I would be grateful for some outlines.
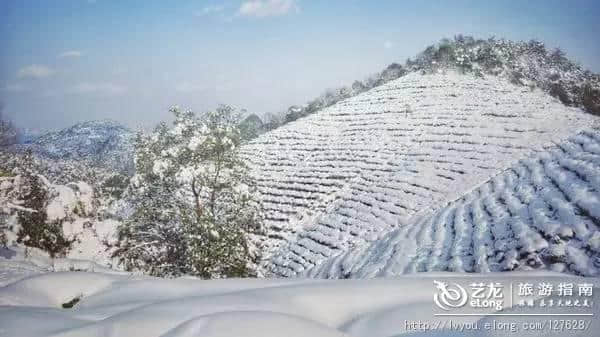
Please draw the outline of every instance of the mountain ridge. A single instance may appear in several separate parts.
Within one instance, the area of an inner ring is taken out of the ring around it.
[[[404,64],[392,63],[383,70],[362,81],[355,80],[352,85],[334,89],[328,89],[321,95],[303,105],[293,105],[284,113],[283,122],[273,124],[279,126],[314,113],[319,110],[413,72],[431,73],[446,69],[452,69],[482,77],[487,75],[501,76],[516,84],[537,87],[558,98],[567,105],[580,107],[593,114],[600,115],[600,75],[584,69],[578,64],[570,60],[559,47],[549,51],[542,42],[536,40],[524,41],[514,41],[492,37],[487,39],[477,39],[471,36],[456,35],[453,39],[443,38],[439,43],[428,46],[413,58],[409,58]]]
[[[134,132],[116,121],[109,119],[80,122],[62,130],[48,132],[36,138],[29,143],[16,146],[12,150],[21,151],[30,150],[41,157],[53,160],[74,161],[81,161],[96,167],[115,170],[120,172],[129,173],[133,172],[133,150]]]

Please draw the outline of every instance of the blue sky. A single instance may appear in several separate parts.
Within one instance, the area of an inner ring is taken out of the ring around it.
[[[54,1],[2,0],[0,5],[0,100],[4,103],[5,113],[20,126],[35,128],[58,128],[89,119],[112,118],[133,127],[147,127],[169,118],[168,107],[175,104],[201,111],[211,109],[221,102],[258,113],[282,111],[292,104],[301,104],[329,88],[347,84],[381,70],[390,62],[401,62],[441,39],[461,33],[483,38],[493,36],[519,40],[540,39],[550,47],[560,47],[586,68],[600,73],[600,46],[597,34],[600,30],[600,1],[399,1],[337,0],[319,1],[299,0],[181,1],[141,0],[58,0]]]

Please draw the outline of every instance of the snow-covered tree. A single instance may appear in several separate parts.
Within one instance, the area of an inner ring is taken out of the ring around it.
[[[251,140],[257,137],[262,133],[266,132],[265,124],[261,118],[257,115],[253,113],[249,115],[242,120],[240,122],[238,127],[240,131],[242,140],[246,141]]]
[[[3,105],[0,101],[0,146],[6,146],[18,143],[17,142],[18,134],[17,130],[12,123],[12,122],[6,119],[3,114]]]
[[[274,129],[282,125],[284,121],[284,116],[281,114],[270,113],[266,113],[263,118],[264,118],[265,124],[264,122],[265,131],[273,130]]]
[[[65,255],[71,247],[74,240],[66,237],[63,231],[63,221],[59,219],[49,219],[47,209],[50,197],[49,184],[43,176],[39,175],[35,168],[34,160],[32,152],[28,150],[22,160],[20,167],[20,181],[18,195],[20,202],[20,206],[18,209],[18,221],[20,228],[17,234],[17,242],[22,243],[27,246],[39,248],[47,252],[52,257]]]
[[[130,220],[119,228],[120,244],[116,253],[128,269],[137,269],[161,276],[173,276],[188,274],[209,278],[252,275],[252,265],[258,259],[249,242],[250,235],[260,229],[260,215],[259,208],[253,197],[253,188],[247,178],[247,167],[237,155],[241,137],[238,127],[239,115],[229,106],[220,106],[217,110],[198,117],[191,111],[183,112],[175,107],[170,110],[175,116],[172,128],[164,123],[158,126],[153,133],[147,136],[139,135],[136,144],[136,173],[129,188],[134,198],[135,211]]]

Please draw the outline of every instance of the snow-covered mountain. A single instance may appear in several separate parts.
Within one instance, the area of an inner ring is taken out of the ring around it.
[[[84,161],[95,166],[129,172],[133,169],[133,145],[134,133],[129,129],[114,121],[108,120],[82,122],[66,129],[54,132],[50,132],[38,138],[29,145],[36,153],[52,159]]]
[[[503,39],[476,39],[470,36],[457,35],[452,39],[443,38],[439,43],[429,46],[413,58],[409,59],[403,64],[393,63],[378,73],[371,76],[363,81],[356,81],[350,86],[327,90],[324,94],[301,106],[292,105],[283,116],[283,124],[314,113],[333,104],[414,72],[432,73],[446,69],[452,69],[477,76],[498,76],[515,84],[537,88],[560,100],[566,105],[580,107],[590,113],[600,115],[600,75],[584,69],[576,62],[568,58],[564,51],[559,48],[549,49],[541,42],[536,40],[524,41],[514,41]],[[281,125],[276,117],[270,125]]]
[[[367,278],[425,271],[485,272],[521,269],[544,268],[588,276],[597,276],[600,271],[600,129],[581,132],[565,141],[550,146],[543,152],[531,158],[525,158],[460,198],[445,205],[441,209],[410,224],[394,230],[377,241],[333,258],[305,274],[315,277],[344,278]]]
[[[515,84],[495,75],[482,77],[441,70],[433,74],[412,73],[327,108],[261,136],[242,149],[252,167],[266,212],[267,238],[265,242],[268,269],[277,275],[293,275],[312,267],[332,256],[377,239],[390,230],[411,223],[416,215],[438,209],[449,201],[457,199],[520,159],[538,152],[547,142],[563,139],[596,122],[595,117],[575,108],[569,108],[543,91]]]

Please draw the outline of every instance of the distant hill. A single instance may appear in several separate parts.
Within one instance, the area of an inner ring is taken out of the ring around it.
[[[94,166],[113,169],[124,172],[133,172],[133,147],[134,133],[129,129],[114,121],[108,120],[100,120],[80,123],[60,131],[44,134],[25,146],[32,149],[36,154],[56,160],[83,161]]]
[[[36,154],[46,159],[50,159],[56,162],[61,161],[68,161],[72,163],[80,161],[95,167],[114,170],[124,173],[132,173],[134,169],[133,159],[135,132],[115,121],[109,120],[98,120],[79,123],[70,127],[57,131],[46,132],[41,135],[23,131],[19,135],[21,144],[12,146],[7,150],[20,151],[30,149]],[[255,138],[267,131],[266,126],[256,114],[250,114],[240,122],[239,126],[243,139],[247,140]]]

